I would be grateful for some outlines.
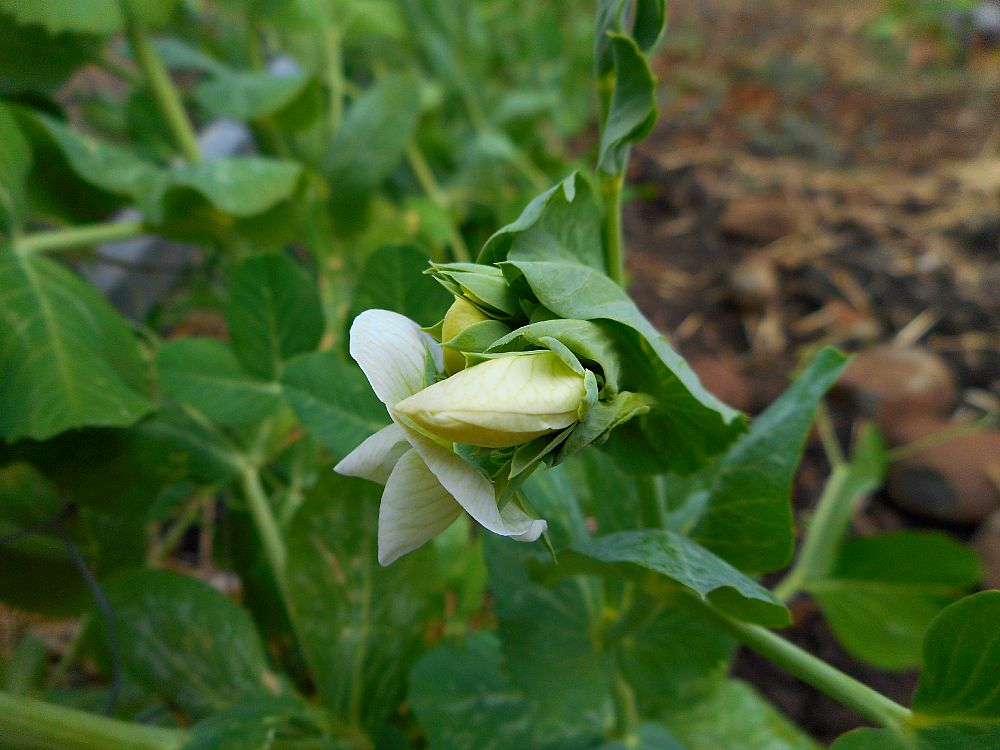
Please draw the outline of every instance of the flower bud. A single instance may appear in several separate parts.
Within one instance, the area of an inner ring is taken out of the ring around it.
[[[476,323],[491,319],[473,305],[462,298],[456,298],[444,317],[441,334],[442,343],[447,342],[459,334],[466,328]],[[445,370],[450,376],[465,368],[465,358],[460,352],[444,347],[444,360]]]
[[[393,410],[407,418],[422,431],[452,442],[497,448],[519,445],[550,432],[568,427],[578,420],[578,410],[585,393],[585,376],[573,370],[550,350],[503,356],[475,365],[424,389],[396,404]]]

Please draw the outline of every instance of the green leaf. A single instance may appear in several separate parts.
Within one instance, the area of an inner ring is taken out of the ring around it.
[[[609,741],[598,746],[595,750],[688,750],[685,746],[681,745],[675,737],[662,725],[645,722],[630,729],[627,735],[621,739]]]
[[[285,255],[266,255],[246,260],[234,273],[229,286],[229,297],[226,308],[226,320],[236,354],[246,371],[261,378],[272,380],[281,376],[283,361],[295,355],[315,349],[322,336],[324,325],[323,314],[318,292],[314,283],[296,263]]]
[[[293,195],[303,171],[299,163],[264,157],[234,156],[196,164],[187,163],[174,166],[150,200],[145,201],[144,209],[155,224],[163,220],[165,215],[169,221],[174,206],[183,206],[184,192],[192,191],[222,213],[239,218],[247,218],[262,214]]]
[[[535,198],[525,207],[518,219],[495,232],[485,244],[478,258],[477,263],[493,264],[506,259],[512,253],[524,248],[544,248],[543,258],[556,254],[571,258],[598,271],[605,269],[601,228],[601,214],[595,201],[590,183],[578,172],[574,172],[561,182]]]
[[[43,440],[71,428],[85,426],[122,426],[131,424],[155,407],[144,394],[145,369],[138,346],[127,324],[95,290],[62,266],[38,254],[25,254],[0,245],[0,350],[5,354],[0,360],[0,435],[10,441],[25,437]]]
[[[368,258],[360,275],[351,305],[350,321],[366,309],[384,309],[398,312],[423,325],[429,325],[442,319],[451,302],[449,297],[430,276],[425,274],[429,267],[427,256],[411,246],[403,245],[389,245],[380,248]]]
[[[842,547],[835,566],[827,578],[805,582],[804,588],[816,598],[837,638],[853,656],[882,669],[899,670],[919,665],[924,634],[933,619],[944,607],[958,599],[980,580],[981,571],[975,553],[950,537],[935,532],[900,532],[850,540]]]
[[[512,748],[531,748],[535,750],[573,750],[590,747],[595,735],[583,736],[573,723],[560,722],[531,702],[522,690],[513,683],[505,666],[499,640],[492,632],[475,632],[458,642],[445,642],[423,656],[412,668],[408,699],[426,736],[430,750],[452,750],[456,748],[475,748],[479,750],[508,750]]]
[[[817,404],[847,364],[845,357],[834,349],[824,349],[789,389],[752,423],[749,432],[737,440],[720,458],[689,481],[693,487],[678,515],[680,530],[740,569],[753,572],[771,571],[786,565],[792,555],[794,538],[790,493],[792,483]]]
[[[650,473],[669,469],[686,473],[701,467],[709,457],[724,449],[744,428],[739,412],[724,404],[702,387],[696,375],[665,339],[638,310],[625,291],[599,271],[578,263],[547,259],[547,248],[521,247],[513,249],[503,267],[510,280],[520,272],[542,305],[564,319],[603,320],[618,342],[623,360],[622,389],[651,394],[659,403],[653,412],[618,429],[609,442],[609,447],[629,470]]]
[[[240,703],[198,722],[191,730],[189,738],[180,750],[267,750],[275,745],[276,735],[280,732],[282,741],[293,742],[299,738],[294,735],[316,736],[319,732],[314,727],[310,732],[306,706],[299,700],[291,696],[269,699],[254,698]],[[298,727],[304,724],[307,729],[304,733]]]
[[[319,482],[296,515],[287,534],[288,559],[287,580],[290,612],[298,639],[323,703],[341,720],[354,726],[377,727],[396,710],[403,697],[406,675],[420,648],[432,603],[427,588],[435,584],[433,548],[427,545],[386,568],[376,563],[378,505],[382,488],[373,483],[329,473]]]
[[[564,734],[597,735],[611,718],[611,697],[607,658],[594,639],[602,598],[602,581],[592,577],[577,577],[560,581],[551,587],[531,581],[525,561],[538,559],[545,552],[505,538],[490,536],[485,541],[486,556],[505,657],[514,682],[526,695],[539,714]],[[532,507],[558,528],[558,523],[529,488],[526,492]]]
[[[639,609],[642,624],[622,639],[618,646],[619,665],[634,692],[641,712],[645,715],[658,715],[669,707],[687,705],[711,692],[727,674],[737,643],[727,635],[704,620],[666,602],[649,597]]]
[[[771,592],[692,540],[665,529],[644,529],[616,533],[577,543],[559,555],[559,567],[569,571],[598,572],[605,575],[623,574],[634,578],[644,570],[653,570],[695,592],[724,612],[739,619],[768,626],[782,626],[790,623],[789,611]],[[594,561],[608,565],[594,565]]]
[[[713,694],[686,707],[678,707],[662,715],[663,722],[688,750],[819,750],[819,746],[763,698],[749,685],[739,680],[729,679],[720,684]]]
[[[391,74],[382,77],[355,100],[329,144],[323,170],[329,180],[333,194],[331,200],[335,217],[343,223],[343,229],[349,231],[358,224],[358,213],[366,207],[369,195],[400,164],[420,114],[419,82],[411,75]]]
[[[240,367],[233,353],[224,342],[212,339],[189,338],[166,343],[160,347],[157,356],[157,367],[161,385],[172,398],[180,403],[190,405],[213,422],[222,426],[240,426],[256,424],[273,414],[280,406],[282,399],[280,385],[276,382],[258,380],[247,375]]]
[[[121,30],[124,25],[120,0],[46,0],[42,3],[22,0],[0,0],[0,9],[13,14],[21,24],[40,24],[52,33],[68,31],[97,34],[111,34]],[[145,25],[156,26],[165,22],[172,13],[177,0],[128,0],[133,13]]]
[[[110,604],[124,668],[134,681],[197,720],[245,701],[270,700],[291,694],[285,680],[270,668],[259,636],[247,612],[208,585],[189,577],[164,570],[145,569],[124,573],[105,583],[105,592]]]
[[[386,425],[388,418],[384,407],[374,394],[359,368],[346,362],[337,352],[327,351],[299,356],[286,363],[282,377],[286,397],[307,431],[339,457],[345,456],[366,438]]]
[[[831,750],[917,750],[918,746],[913,738],[905,738],[890,730],[879,730],[867,728],[862,728],[850,732],[838,738],[831,746]]]
[[[431,750],[450,750],[454,748],[476,748],[480,750],[506,750],[517,747],[532,747],[534,723],[530,716],[530,707],[524,695],[514,687],[504,669],[499,640],[491,632],[472,633],[462,642],[441,644],[423,656],[414,666],[410,676],[410,690],[408,699],[425,733]]]
[[[40,26],[28,26],[18,25],[13,17],[0,12],[0,37],[4,43],[4,54],[0,56],[0,94],[9,95],[33,93],[49,96],[67,79],[72,72],[90,59],[96,46],[95,39],[67,33],[52,36]],[[46,50],[44,55],[37,54],[38,50]]]
[[[0,229],[9,234],[23,223],[25,208],[25,181],[31,169],[32,158],[30,145],[20,130],[8,107],[0,104]]]
[[[152,196],[157,195],[162,188],[164,177],[163,170],[139,157],[127,148],[104,142],[96,138],[78,133],[64,124],[46,115],[35,113],[34,118],[57,145],[73,171],[87,182],[109,192],[127,196],[138,202],[153,200]]]
[[[613,86],[607,115],[602,124],[598,161],[598,169],[605,174],[623,174],[627,161],[628,147],[648,134],[655,123],[658,112],[656,97],[656,83],[648,62],[635,40],[626,34],[608,33],[613,57]]]
[[[986,750],[1000,746],[1000,591],[985,591],[965,598],[943,610],[930,625],[924,641],[923,666],[912,703],[913,717],[910,724],[917,729],[922,746],[935,750]]]
[[[195,101],[209,114],[219,117],[230,117],[242,120],[251,120],[277,113],[293,103],[309,82],[309,76],[303,72],[296,72],[289,75],[276,75],[267,73],[236,70],[220,67],[207,79],[199,83],[194,90]]]

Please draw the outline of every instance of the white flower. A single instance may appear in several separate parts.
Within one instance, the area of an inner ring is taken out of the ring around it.
[[[429,434],[459,443],[496,448],[516,446],[551,432],[565,428],[578,421],[580,404],[586,393],[584,375],[573,371],[554,352],[546,350],[511,354],[485,361],[430,386],[396,404],[395,409]]]
[[[385,404],[393,423],[365,440],[335,467],[336,472],[385,484],[379,515],[378,540],[378,562],[386,566],[448,528],[464,510],[489,531],[521,541],[536,541],[546,528],[546,521],[531,519],[512,501],[499,510],[492,482],[450,449],[415,430],[395,410],[396,405],[424,389],[428,371],[441,371],[444,356],[441,346],[406,317],[386,310],[369,310],[356,317],[350,331],[350,353],[362,369],[379,399]]]

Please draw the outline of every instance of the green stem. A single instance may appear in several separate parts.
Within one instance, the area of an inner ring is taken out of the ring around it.
[[[831,456],[834,465],[808,526],[796,561],[789,573],[774,588],[775,595],[787,602],[811,582],[824,578],[831,570],[835,562],[841,542],[849,529],[852,517],[859,501],[882,482],[883,469],[870,466],[866,454],[868,450],[859,444],[850,463],[836,460],[836,456]]]
[[[248,467],[243,470],[241,477],[241,485],[256,529],[261,539],[261,542],[282,594],[286,595],[285,572],[287,552],[280,530],[273,513],[267,496],[261,481],[259,471],[253,467]]]
[[[621,193],[624,181],[624,174],[606,175],[602,174],[600,178],[601,191],[604,198],[604,213],[605,257],[608,276],[623,287],[625,282],[624,265],[624,244],[621,225]]]
[[[815,412],[815,422],[825,454],[833,467],[845,463],[845,457],[838,441],[831,416],[825,402],[820,401]]]
[[[135,724],[0,691],[0,737],[12,741],[15,746],[28,746],[41,750],[118,750],[123,747],[132,750],[177,750],[187,741],[187,731]]]
[[[406,145],[406,154],[408,162],[424,192],[432,201],[449,215],[450,240],[454,259],[459,262],[471,262],[471,256],[468,248],[458,228],[451,219],[449,209],[449,200],[441,188],[418,146],[412,141]]]
[[[153,92],[154,96],[179,149],[187,160],[193,163],[202,162],[202,157],[194,129],[183,107],[179,93],[174,85],[147,32],[141,25],[129,8],[128,3],[122,2],[122,11],[126,21],[126,33],[135,58],[142,70]]]
[[[141,235],[147,231],[142,222],[116,222],[81,226],[22,235],[16,239],[16,246],[18,250],[25,253],[64,249],[130,238]]]
[[[663,511],[656,485],[656,479],[651,476],[636,476],[635,483],[639,496],[640,510],[643,526],[647,528],[662,528],[664,524]]]
[[[631,685],[625,677],[620,667],[617,648],[614,655],[615,666],[612,682],[612,695],[615,711],[615,721],[612,736],[623,738],[627,737],[632,729],[639,723],[639,713],[636,703],[634,691]]]
[[[212,490],[202,490],[195,493],[182,510],[162,540],[152,556],[151,564],[156,565],[162,562],[174,549],[195,522],[202,508],[212,497]]]
[[[853,710],[866,719],[889,729],[902,731],[911,716],[910,710],[837,669],[826,662],[812,655],[766,628],[738,621],[719,612],[710,604],[692,596],[685,596],[686,602],[749,648],[796,677],[809,684],[843,705]]]
[[[340,32],[332,23],[327,28],[325,52],[326,76],[330,99],[329,108],[329,129],[331,133],[338,129],[343,117],[344,101],[346,83],[343,71],[343,53]]]
[[[818,579],[828,572],[834,560],[840,543],[849,526],[855,503],[854,499],[860,495],[850,481],[852,472],[848,464],[835,465],[827,482],[808,527],[800,552],[792,569],[774,588],[774,594],[784,601],[788,601],[797,594],[808,581]]]

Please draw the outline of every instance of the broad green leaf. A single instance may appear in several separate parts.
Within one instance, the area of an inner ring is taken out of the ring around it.
[[[924,634],[932,620],[944,607],[958,599],[980,580],[981,573],[975,553],[951,538],[935,532],[900,532],[849,540],[841,549],[836,565],[827,578],[805,582],[805,587],[818,601],[837,638],[853,656],[880,668],[891,670],[905,669],[919,665]]]
[[[423,656],[414,666],[410,675],[409,701],[426,736],[430,750],[451,750],[455,748],[476,748],[480,750],[506,750],[517,747],[532,747],[534,723],[531,716],[531,709],[523,693],[514,686],[504,669],[499,640],[492,633],[478,632],[457,643],[443,643]]]
[[[180,750],[267,750],[275,745],[276,736],[280,732],[282,741],[291,742],[300,739],[318,739],[319,730],[311,726],[305,704],[291,695],[269,699],[253,698],[228,708],[197,723],[191,729],[189,738]]]
[[[0,568],[5,572],[0,578],[0,600],[27,610],[57,615],[75,614],[89,606],[89,594],[62,541],[42,531],[0,544]],[[8,537],[49,522],[64,504],[54,486],[31,465],[23,462],[15,462],[0,468],[0,537]]]
[[[537,559],[536,551],[527,545],[491,535],[485,542],[486,556],[505,657],[514,682],[527,696],[540,715],[562,734],[597,735],[610,719],[612,706],[607,658],[593,634],[602,614],[603,584],[598,578],[577,576],[546,586],[529,579],[526,559]],[[529,501],[542,517],[550,516],[528,490]]]
[[[914,738],[905,738],[890,730],[879,730],[867,728],[862,728],[850,732],[838,738],[831,746],[831,750],[919,750]]]
[[[382,247],[369,257],[361,273],[355,290],[348,322],[365,310],[374,308],[391,310],[402,314],[424,326],[430,325],[442,319],[452,300],[425,272],[429,269],[428,258],[416,249],[406,245],[391,245]]]
[[[0,12],[0,37],[4,44],[4,54],[0,56],[0,94],[7,95],[27,93],[50,95],[68,78],[71,73],[91,58],[96,46],[95,39],[68,33],[51,35],[42,27],[34,25],[19,25],[12,16]],[[38,50],[46,50],[44,55],[38,54]]]
[[[308,432],[340,458],[345,456],[371,434],[386,426],[388,419],[384,406],[378,400],[359,368],[346,362],[337,352],[327,351],[299,356],[286,363],[282,377],[282,384],[288,401]]]
[[[819,750],[819,746],[763,698],[749,685],[739,680],[731,679],[720,684],[713,694],[686,707],[678,707],[665,713],[661,719],[687,750]]]
[[[943,610],[930,625],[924,641],[923,666],[912,703],[913,717],[910,724],[917,729],[921,745],[931,750],[985,750],[1000,747],[1000,591],[985,591],[965,598]]]
[[[443,643],[424,655],[414,666],[410,674],[409,701],[426,736],[430,750],[452,750],[458,748],[475,748],[479,750],[509,750],[513,748],[530,748],[534,750],[575,750],[591,747],[597,735],[581,736],[580,729],[571,722],[560,722],[528,698],[512,680],[505,665],[500,643],[494,633],[476,632],[459,641]],[[673,750],[668,745],[661,750]]]
[[[215,339],[189,338],[166,343],[157,351],[157,367],[161,386],[177,402],[190,405],[213,422],[222,426],[241,426],[259,423],[276,411],[282,402],[281,387],[277,382],[260,380],[246,374],[227,345]]]
[[[558,253],[600,271],[604,270],[604,260],[601,227],[601,213],[595,201],[590,183],[578,172],[574,172],[561,182],[533,199],[523,210],[517,220],[500,229],[488,239],[476,262],[492,264],[506,259],[510,253],[522,248],[544,247],[547,253]]]
[[[44,677],[49,656],[49,649],[45,642],[30,632],[21,637],[5,661],[0,663],[0,684],[3,690],[14,695],[29,695],[41,687],[42,678]]]
[[[737,440],[719,459],[688,481],[688,495],[678,515],[679,529],[741,570],[754,572],[772,571],[786,565],[792,553],[794,537],[790,496],[792,483],[817,404],[842,371],[846,363],[845,356],[832,349],[824,349],[786,392],[751,423],[749,432]]]
[[[688,750],[663,726],[648,722],[644,722],[631,729],[627,735],[621,739],[608,741],[598,746],[595,750]]]
[[[227,324],[235,352],[246,371],[261,378],[272,380],[280,377],[284,360],[316,348],[322,335],[324,324],[322,309],[316,286],[299,266],[286,255],[258,256],[245,261],[234,273],[229,286],[229,297],[226,308]]]
[[[332,193],[331,201],[335,216],[343,224],[342,231],[353,232],[358,223],[358,211],[364,210],[370,193],[400,164],[420,113],[419,83],[412,75],[392,74],[382,77],[354,101],[329,144],[323,170],[330,182]]]
[[[25,206],[24,183],[31,168],[32,159],[30,145],[20,130],[8,107],[0,104],[0,230],[10,234],[21,225],[24,217]]]
[[[71,428],[85,426],[122,426],[131,424],[153,409],[153,404],[145,395],[145,368],[137,344],[126,322],[94,289],[59,264],[37,254],[25,254],[0,245],[0,350],[5,354],[0,360],[0,435],[9,441],[24,437],[43,440]]]
[[[35,118],[49,136],[54,140],[74,172],[85,181],[109,192],[127,196],[138,202],[149,200],[162,189],[164,177],[162,169],[142,159],[127,148],[109,143],[79,133],[62,123],[46,115],[34,114]]]
[[[121,0],[46,0],[40,3],[29,0],[0,0],[0,9],[13,14],[21,24],[40,24],[52,33],[67,31],[96,34],[112,34],[124,28]],[[128,0],[127,4],[138,19],[146,25],[159,25],[169,19],[177,0]]]
[[[618,643],[619,666],[635,693],[638,704],[644,715],[658,715],[667,707],[688,705],[710,692],[725,677],[737,644],[727,635],[704,620],[666,602],[647,596],[645,607],[639,608],[641,623]]]
[[[780,626],[790,624],[789,612],[772,593],[708,550],[684,536],[664,529],[645,529],[615,533],[579,542],[559,555],[559,567],[571,572],[577,570],[635,577],[645,570],[652,570],[691,590],[726,613],[742,620],[769,626]]]
[[[406,674],[420,649],[432,603],[428,588],[436,581],[433,548],[427,545],[385,568],[378,565],[376,557],[378,506],[382,488],[371,482],[341,476],[331,472],[318,483],[297,514],[287,534],[288,560],[286,574],[290,612],[299,642],[322,701],[340,721],[370,729],[377,727],[399,707],[404,695]]]
[[[552,247],[515,247],[503,266],[510,281],[518,282],[517,274],[522,274],[532,292],[544,307],[563,318],[606,321],[619,345],[623,360],[623,389],[651,394],[659,403],[653,412],[618,429],[609,442],[609,449],[631,470],[648,473],[667,470],[686,473],[701,467],[709,457],[724,449],[744,428],[739,412],[724,404],[702,387],[696,375],[665,339],[638,310],[625,291],[598,270],[561,259],[549,259],[547,253]]]
[[[155,415],[126,430],[105,430],[61,436],[51,454],[46,457],[46,470],[63,492],[79,504],[105,509],[119,516],[150,517],[161,497],[168,496],[177,484],[187,484],[190,488],[205,485],[224,485],[233,480],[242,468],[242,458],[232,442],[204,422],[202,417],[196,419],[180,408],[169,404]]]
[[[626,165],[629,146],[647,135],[655,123],[658,112],[656,97],[656,83],[646,58],[633,38],[624,34],[608,33],[614,61],[613,68],[613,84],[608,111],[602,125],[598,161],[599,170],[606,174],[618,175],[623,173]]]
[[[270,700],[289,695],[290,689],[283,678],[270,668],[261,640],[247,612],[208,585],[190,577],[163,570],[146,569],[128,572],[107,581],[104,587],[111,609],[123,665],[133,680],[171,705],[176,706],[193,718],[203,718],[245,701]]]
[[[222,68],[196,86],[194,93],[195,100],[206,112],[219,117],[230,117],[242,120],[251,120],[276,113],[288,106],[303,92],[309,81],[308,75],[303,72],[297,72],[290,75],[279,75]]]
[[[234,156],[196,164],[181,164],[174,167],[160,184],[160,190],[145,207],[151,221],[158,224],[163,218],[162,212],[170,219],[172,203],[182,204],[184,191],[193,191],[222,213],[239,218],[253,217],[275,207],[294,193],[303,170],[298,163],[265,157],[245,156]]]

